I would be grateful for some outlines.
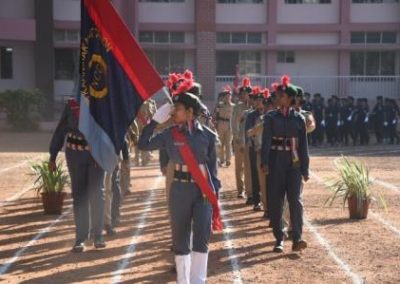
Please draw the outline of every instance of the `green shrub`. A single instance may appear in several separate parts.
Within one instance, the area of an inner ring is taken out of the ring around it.
[[[44,103],[44,96],[37,90],[29,91],[31,90],[23,90],[7,90],[1,93],[0,94],[0,107],[6,111],[7,115],[8,122],[12,125],[15,130],[34,130],[38,128],[40,119],[41,118],[39,110]]]

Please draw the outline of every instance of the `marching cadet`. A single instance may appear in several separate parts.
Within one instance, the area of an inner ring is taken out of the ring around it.
[[[248,138],[246,135],[246,143],[249,147],[249,158],[250,164],[252,185],[252,189],[253,209],[255,211],[261,211],[262,209],[260,202],[260,186],[257,167],[257,153],[254,138]],[[264,104],[264,95],[262,91],[259,87],[253,87],[251,98],[252,98],[254,102],[254,108],[247,116],[245,124],[245,134],[252,128],[256,125],[257,121],[262,114],[263,116]]]
[[[369,141],[368,126],[368,114],[367,107],[365,99],[361,98],[357,98],[357,105],[353,112],[351,116],[353,120],[354,134],[354,139],[353,144],[356,145],[359,138],[360,144],[361,145],[367,145]]]
[[[238,192],[237,198],[245,198],[245,192],[249,191],[250,187],[245,186],[244,178],[245,172],[249,170],[245,168],[245,137],[244,133],[239,130],[244,130],[244,127],[241,128],[240,125],[242,124],[244,112],[249,108],[248,103],[248,94],[251,92],[250,81],[247,77],[243,79],[242,85],[239,89],[239,100],[233,109],[232,122],[233,147],[235,158],[235,171],[236,185]]]
[[[222,92],[220,92],[219,96],[221,99],[217,106],[215,111],[216,121],[216,127],[220,142],[219,153],[219,162],[221,166],[225,164],[228,168],[231,164],[232,146],[232,129],[231,122],[233,111],[234,105],[231,100],[232,96],[232,92],[229,86],[226,86]]]
[[[312,145],[315,146],[319,146],[323,143],[324,137],[324,119],[323,114],[324,110],[324,106],[323,102],[319,93],[316,93],[313,100],[312,107],[313,114],[316,121],[316,128],[312,135]]]
[[[264,108],[261,116],[259,116],[254,127],[248,130],[247,135],[254,140],[255,147],[257,155],[257,171],[259,180],[261,200],[263,206],[264,212],[264,218],[269,219],[268,207],[267,202],[268,197],[267,194],[267,177],[261,166],[261,148],[262,144],[263,122],[263,116],[266,113],[274,109],[273,101],[270,95],[269,89],[265,88],[262,92],[264,96],[263,104]]]
[[[340,114],[340,125],[339,129],[340,135],[340,141],[342,145],[348,146],[349,142],[349,135],[350,137],[352,132],[351,125],[351,120],[350,116],[352,112],[352,107],[350,106],[348,98],[343,98],[341,99]]]
[[[385,105],[385,123],[387,142],[390,144],[394,144],[394,141],[396,137],[396,141],[398,145],[399,141],[399,137],[397,133],[397,113],[398,113],[395,101],[389,98],[385,99],[386,104]]]
[[[149,125],[144,128],[138,144],[141,150],[154,150],[162,148],[166,149],[169,159],[174,165],[174,180],[172,181],[169,202],[169,207],[171,216],[173,243],[177,273],[177,283],[205,283],[207,275],[208,247],[212,226],[220,229],[218,205],[214,192],[220,188],[220,183],[217,177],[217,168],[216,145],[217,135],[205,126],[201,125],[197,119],[201,112],[202,104],[196,96],[187,92],[192,86],[193,82],[186,79],[180,83],[172,98],[174,103],[172,114],[172,118],[175,125],[164,130],[160,134],[153,135],[156,125],[167,120],[169,115],[168,105],[164,105],[157,111]],[[193,230],[193,250],[190,246],[190,236]]]
[[[373,118],[375,134],[376,136],[376,140],[378,144],[382,144],[384,137],[384,130],[385,112],[384,110],[383,97],[378,95],[376,105],[374,106],[372,114]]]
[[[154,114],[156,110],[156,104],[154,100],[150,99],[146,101],[145,101],[140,108],[135,119],[138,127],[139,135],[140,135],[143,129],[149,122]],[[140,165],[145,166],[149,163],[151,155],[150,152],[146,151],[140,151],[136,146],[135,152],[135,156],[134,160],[136,165],[139,166],[140,164],[140,159],[142,164]]]
[[[283,252],[283,247],[284,233],[282,223],[282,211],[285,195],[287,196],[290,212],[290,217],[293,229],[293,251],[299,251],[306,248],[307,244],[302,238],[303,216],[303,207],[301,195],[303,185],[302,180],[307,181],[309,178],[309,161],[305,119],[300,113],[294,110],[293,106],[295,97],[298,91],[294,85],[290,84],[288,76],[283,76],[280,84],[274,87],[277,93],[279,102],[279,109],[267,113],[264,117],[264,128],[262,142],[262,164],[264,171],[268,173],[268,204],[270,219],[273,227],[273,231],[276,241],[273,252]]]
[[[94,244],[95,248],[104,248],[106,245],[103,239],[102,234],[104,223],[104,193],[103,189],[104,175],[104,170],[96,163],[91,155],[89,146],[83,135],[78,128],[80,106],[76,99],[69,99],[67,104],[64,109],[63,113],[51,140],[50,147],[49,169],[52,171],[56,169],[56,156],[63,146],[65,137],[67,137],[66,142],[66,150],[65,155],[70,176],[73,202],[73,206],[75,226],[75,243],[71,252],[82,252],[84,249],[84,242],[89,238],[89,226],[91,226],[94,238]]]

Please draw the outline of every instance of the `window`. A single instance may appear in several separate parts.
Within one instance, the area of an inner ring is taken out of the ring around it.
[[[218,3],[221,4],[257,4],[264,3],[264,0],[218,0]]]
[[[162,32],[144,31],[140,31],[139,36],[139,41],[143,43],[159,43],[163,44],[178,43],[184,43],[185,41],[185,33],[183,32]]]
[[[172,72],[184,72],[185,68],[185,55],[183,51],[161,50],[146,50],[146,53],[153,65],[161,75],[167,75]]]
[[[330,4],[331,2],[331,0],[285,0],[285,4]]]
[[[78,73],[79,57],[79,50],[75,49],[55,49],[55,80],[75,80]]]
[[[12,79],[13,77],[13,62],[12,58],[13,54],[13,48],[9,47],[0,47],[0,79]]]
[[[351,35],[351,43],[354,44],[374,44],[385,43],[389,44],[398,42],[397,41],[397,33],[395,32],[352,32]]]
[[[294,51],[279,51],[277,55],[277,59],[278,63],[294,63],[295,61],[295,55]]]
[[[185,0],[139,0],[139,2],[150,3],[150,2],[161,3],[172,3],[185,2]]]
[[[217,74],[218,76],[235,75],[236,67],[239,63],[240,74],[261,74],[261,53],[257,51],[216,51]]]
[[[352,0],[353,5],[354,4],[365,3],[399,3],[400,1],[398,0]]]
[[[351,75],[368,76],[386,76],[395,75],[395,68],[396,56],[395,52],[385,52],[374,51],[370,52],[351,52],[350,61],[350,71]]]
[[[80,34],[79,30],[61,29],[58,29],[54,30],[54,41],[57,42],[69,42],[69,43],[73,42],[75,43],[80,42]]]
[[[236,32],[218,32],[217,35],[217,43],[239,44],[261,44],[263,40],[262,39],[262,33],[256,33]]]

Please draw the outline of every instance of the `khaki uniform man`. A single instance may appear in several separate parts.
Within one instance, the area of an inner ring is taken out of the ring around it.
[[[238,198],[243,198],[245,189],[244,177],[245,165],[244,161],[245,159],[245,144],[244,133],[241,132],[240,125],[241,121],[246,110],[248,109],[247,102],[243,101],[239,101],[235,106],[233,110],[232,121],[233,146],[235,158],[235,171],[236,185],[238,192]]]
[[[245,110],[240,120],[239,127],[240,134],[239,134],[242,139],[241,143],[243,143],[244,147],[243,159],[244,171],[244,180],[245,190],[247,198],[246,204],[248,205],[252,205],[253,204],[252,193],[252,183],[250,165],[249,150],[249,146],[246,144],[245,139],[245,124],[247,117],[247,116],[251,111],[251,109],[246,109],[248,110]]]
[[[216,126],[220,141],[221,144],[219,150],[219,162],[221,166],[226,162],[225,166],[229,167],[231,163],[232,149],[232,128],[231,123],[234,105],[231,101],[231,93],[229,90],[225,90],[220,94],[224,93],[222,100],[217,106],[215,111],[217,126]]]
[[[155,101],[151,99],[149,99],[142,104],[141,108],[140,108],[136,118],[136,122],[138,127],[139,135],[141,134],[143,129],[148,123],[151,119],[157,109]],[[140,158],[141,160],[141,164],[142,166],[146,166],[150,160],[150,152],[148,151],[140,151],[136,146],[135,151],[135,158],[134,160],[136,165],[140,165]]]

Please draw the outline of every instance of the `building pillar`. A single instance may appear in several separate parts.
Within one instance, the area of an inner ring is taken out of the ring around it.
[[[202,84],[203,95],[205,100],[214,100],[215,96],[216,65],[216,24],[215,20],[216,16],[216,1],[212,0],[202,0],[200,1],[195,1],[195,12],[196,34],[196,42],[197,46],[196,59],[196,80]]]
[[[54,41],[53,37],[54,31],[53,6],[53,0],[35,0],[34,4],[36,25],[36,38],[34,56],[35,54],[35,77],[36,87],[45,95],[46,102],[44,115],[45,115],[44,119],[48,120],[52,120],[54,116],[54,66],[55,62],[54,53]]]
[[[276,43],[277,31],[277,25],[278,5],[278,1],[267,1],[267,19],[268,23],[267,44],[269,46],[276,46],[277,42]],[[266,75],[271,76],[276,75],[277,52],[276,50],[269,50],[266,54]]]

